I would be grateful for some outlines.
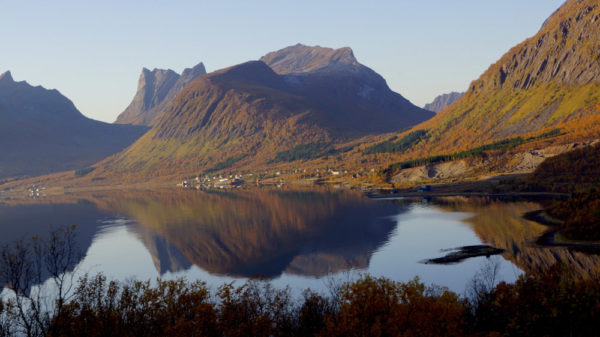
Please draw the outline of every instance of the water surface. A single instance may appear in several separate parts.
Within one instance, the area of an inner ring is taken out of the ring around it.
[[[598,257],[559,248],[538,247],[533,243],[547,228],[522,218],[523,213],[540,208],[538,202],[521,200],[503,201],[498,199],[457,197],[428,200],[372,200],[358,193],[341,191],[281,191],[275,190],[208,192],[185,190],[165,190],[161,191],[123,191],[93,195],[65,196],[33,201],[0,205],[1,244],[47,231],[50,225],[78,225],[78,244],[85,253],[77,268],[80,272],[101,273],[116,279],[143,279],[184,277],[205,280],[213,287],[232,281],[242,282],[251,277],[263,277],[282,287],[287,285],[297,290],[308,288],[325,292],[331,280],[348,280],[364,272],[405,282],[417,276],[424,282],[442,285],[460,293],[484,263],[498,264],[500,268],[499,279],[512,282],[524,271],[538,271],[557,262],[564,262],[574,266],[582,276],[595,272],[600,264]],[[506,250],[501,256],[479,257],[448,265],[422,264],[423,260],[443,256],[447,249],[476,244],[486,244]]]

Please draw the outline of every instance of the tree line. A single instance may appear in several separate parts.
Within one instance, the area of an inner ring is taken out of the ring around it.
[[[398,170],[425,165],[441,163],[473,157],[484,157],[488,151],[506,151],[514,148],[520,145],[538,140],[559,136],[561,133],[560,129],[554,129],[540,135],[526,138],[519,137],[509,138],[459,152],[448,154],[438,155],[395,163],[391,165],[385,170],[388,174],[389,177]],[[425,137],[424,135],[419,137]],[[411,135],[410,133],[407,137]]]

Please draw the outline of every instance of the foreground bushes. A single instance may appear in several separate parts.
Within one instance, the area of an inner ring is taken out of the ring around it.
[[[457,295],[446,290],[425,286],[416,280],[406,283],[394,282],[388,279],[365,276],[354,282],[343,284],[333,297],[326,297],[307,290],[300,301],[293,300],[288,289],[274,289],[268,282],[252,281],[238,287],[228,283],[219,287],[214,298],[204,282],[189,283],[182,280],[166,281],[159,280],[156,285],[138,281],[122,284],[107,281],[103,275],[81,279],[72,299],[55,318],[48,335],[55,336],[313,336],[463,336],[467,306]]]
[[[590,280],[576,281],[567,268],[558,265],[553,267],[542,276],[526,275],[520,278],[513,284],[500,283],[493,291],[482,296],[472,309],[473,328],[479,331],[496,331],[508,336],[598,336],[599,332],[597,323],[600,318],[600,282],[596,280]]]
[[[275,289],[268,282],[252,280],[241,286],[224,284],[213,293],[204,282],[191,283],[183,280],[148,282],[133,281],[122,283],[109,281],[102,275],[81,278],[72,297],[53,318],[51,326],[45,334],[49,336],[487,336],[597,336],[597,321],[600,317],[600,283],[596,280],[576,281],[564,267],[556,266],[542,276],[524,275],[514,284],[501,283],[489,291],[479,291],[469,301],[443,288],[427,286],[415,279],[406,283],[368,276],[343,284],[330,297],[308,291],[298,300],[293,299],[289,289]],[[6,319],[11,306],[5,300],[0,307],[0,335],[9,336],[17,330],[9,331]]]

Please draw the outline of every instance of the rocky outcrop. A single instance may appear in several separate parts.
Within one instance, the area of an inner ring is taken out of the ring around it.
[[[353,52],[350,48],[346,47],[338,49],[325,48],[317,46],[313,47],[298,44],[277,51],[271,52],[259,59],[270,66],[273,70],[279,74],[294,74],[305,73],[329,69],[333,67],[359,67],[360,65],[354,56]]]
[[[198,77],[206,73],[203,63],[201,63],[192,68],[186,68],[180,75],[172,70],[157,69],[149,70],[144,67],[138,81],[138,88],[135,96],[130,104],[117,118],[115,123],[122,124],[147,125],[150,126],[155,124],[160,118],[173,99],[185,86]]]
[[[424,109],[438,113],[454,103],[457,100],[462,97],[465,93],[452,92],[437,96],[432,102],[425,105]]]

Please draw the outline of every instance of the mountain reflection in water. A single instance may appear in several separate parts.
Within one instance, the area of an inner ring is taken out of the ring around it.
[[[357,192],[324,190],[318,191],[268,190],[209,192],[190,190],[157,190],[135,191],[121,191],[59,196],[37,200],[12,200],[0,205],[0,244],[5,245],[15,241],[48,232],[51,226],[78,225],[77,244],[87,255],[81,264],[83,271],[102,272],[119,278],[164,276],[169,277],[187,276],[214,280],[215,284],[248,277],[263,276],[285,285],[292,283],[298,287],[323,287],[318,278],[352,270],[357,270],[398,280],[409,280],[418,275],[427,283],[438,283],[460,292],[485,261],[485,257],[471,258],[453,265],[425,265],[418,261],[443,256],[442,250],[468,245],[485,244],[506,250],[500,259],[503,265],[502,280],[513,281],[522,271],[541,271],[557,262],[569,264],[581,277],[598,277],[600,257],[575,251],[562,247],[539,247],[534,242],[548,228],[522,217],[524,213],[541,208],[536,201],[454,197],[429,199],[372,200]]]
[[[193,264],[213,274],[248,277],[255,276],[275,277],[284,272],[309,276],[320,276],[352,268],[363,269],[367,267],[372,253],[388,240],[396,224],[390,216],[398,214],[401,208],[397,205],[372,201],[357,193],[277,191],[227,192],[211,193],[182,191],[178,192],[150,192],[142,194],[131,194],[102,200],[101,207],[122,214],[136,223],[131,227],[139,236],[152,255],[155,266],[160,273],[181,271]]]
[[[538,273],[557,263],[568,265],[579,278],[600,277],[600,256],[581,252],[565,247],[542,247],[535,244],[536,239],[549,229],[547,227],[535,222],[524,219],[523,215],[529,212],[540,209],[540,205],[536,202],[519,199],[513,200],[477,197],[447,197],[433,199],[431,204],[451,212],[469,212],[475,214],[464,221],[471,224],[473,230],[482,241],[494,247],[506,250],[502,255],[524,271]]]

